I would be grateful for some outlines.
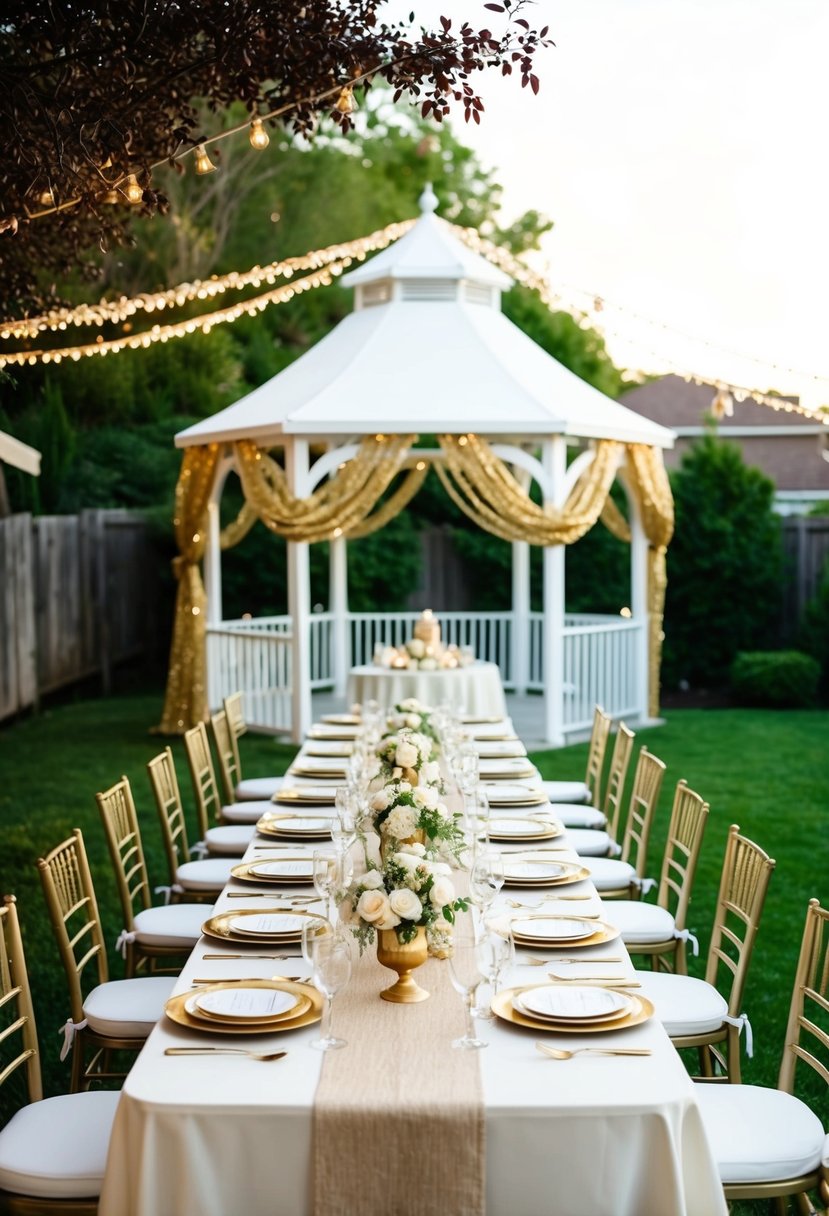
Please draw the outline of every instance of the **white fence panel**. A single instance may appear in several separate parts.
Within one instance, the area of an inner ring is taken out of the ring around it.
[[[287,618],[271,618],[271,620],[230,622],[217,626],[209,626],[207,632],[208,691],[210,707],[219,706],[225,697],[238,690],[243,691],[245,717],[250,726],[258,730],[279,732],[290,731],[292,718],[292,667],[291,636],[284,626]]]

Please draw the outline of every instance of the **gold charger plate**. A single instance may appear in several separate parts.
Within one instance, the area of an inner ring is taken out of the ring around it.
[[[287,944],[301,941],[301,931],[297,929],[288,929],[283,932],[264,933],[240,932],[234,929],[231,922],[245,916],[264,916],[300,918],[307,917],[322,919],[319,915],[308,911],[291,909],[290,910],[253,908],[249,909],[234,909],[210,917],[201,927],[202,934],[221,940],[254,945],[271,943],[276,944]]]
[[[605,943],[617,938],[620,933],[619,929],[602,921],[597,921],[592,925],[594,932],[587,936],[575,938],[547,938],[519,935],[513,934],[515,942],[523,947],[531,947],[543,949],[563,949],[574,950]],[[524,916],[515,919],[523,920],[540,919],[548,920],[555,918],[549,914],[537,916]],[[574,914],[570,919],[575,920],[586,919]]]
[[[342,766],[338,767],[326,765],[317,766],[294,765],[291,769],[291,776],[323,779],[340,780],[345,780],[347,776],[346,768]]]
[[[572,1021],[555,1022],[549,1019],[536,1019],[527,1016],[514,1009],[512,1004],[513,996],[538,985],[527,985],[516,988],[504,989],[492,999],[491,1010],[501,1019],[536,1031],[541,1030],[554,1034],[565,1033],[577,1034],[606,1033],[623,1029],[643,1023],[653,1017],[654,1009],[652,1004],[646,997],[629,994],[634,1010],[624,1017],[603,1021],[584,1022],[577,1024]]]
[[[491,818],[488,833],[491,840],[505,843],[550,840],[560,836],[564,830],[558,822],[548,820],[535,820],[531,818],[511,820],[505,818],[499,814]],[[532,823],[537,824],[538,830],[532,830],[517,832],[496,827],[497,823],[506,824],[514,823],[519,826],[522,822],[528,824]]]
[[[521,858],[521,864],[547,864],[559,866],[565,872],[557,876],[537,877],[518,876],[505,874],[504,886],[527,886],[547,888],[573,884],[589,877],[590,873],[588,868],[578,863],[563,861],[532,858]],[[516,861],[516,854],[508,854],[505,858],[505,872],[510,861]]]
[[[353,751],[353,744],[349,742],[342,742],[326,739],[321,739],[316,741],[310,741],[306,743],[303,750],[305,755],[316,758],[333,759],[349,758]]]
[[[316,842],[331,839],[330,824],[332,816],[298,815],[294,813],[276,814],[268,812],[257,821],[256,830],[260,835],[276,837],[285,840]],[[321,820],[319,828],[291,828],[291,819],[298,819],[307,820],[316,818]]]
[[[275,804],[288,805],[329,806],[333,809],[335,805],[336,792],[337,786],[310,786],[306,788],[289,786],[278,790],[271,799]]]
[[[236,1035],[276,1033],[309,1025],[321,1019],[324,997],[310,985],[276,979],[249,982],[251,987],[277,987],[309,998],[310,1006],[302,1013],[292,1018],[264,1023],[248,1023],[241,1025],[224,1023],[217,1020],[208,1022],[194,1016],[187,1012],[185,1005],[194,993],[187,991],[172,997],[166,1003],[164,1012],[169,1019],[179,1025],[201,1032]]]
[[[320,725],[354,726],[359,728],[362,724],[361,715],[350,713],[330,713],[322,716],[320,720]]]
[[[521,759],[527,757],[527,749],[519,740],[514,741],[489,739],[490,740],[476,740],[476,749],[480,760]]]
[[[240,881],[263,885],[309,885],[313,883],[313,859],[307,856],[299,857],[280,857],[269,860],[265,859],[235,865],[231,870],[232,877]],[[311,871],[306,874],[278,874],[257,872],[257,868],[266,865],[278,865],[284,862],[294,862],[301,861],[311,864]]]
[[[479,768],[479,774],[483,785],[493,781],[507,781],[531,778],[535,776],[535,769],[528,765],[520,768],[488,769]],[[481,763],[494,763],[494,761],[485,760]]]

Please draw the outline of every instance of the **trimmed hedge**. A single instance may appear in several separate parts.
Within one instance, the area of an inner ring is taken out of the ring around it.
[[[736,705],[777,708],[808,708],[817,704],[821,670],[819,662],[811,656],[794,650],[741,652],[736,655],[730,670],[731,691]]]

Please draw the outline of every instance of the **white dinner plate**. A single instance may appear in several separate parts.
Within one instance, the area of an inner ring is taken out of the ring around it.
[[[489,802],[492,807],[510,806],[521,807],[548,804],[549,800],[547,795],[543,789],[535,785],[529,784],[500,782],[485,786]]]
[[[230,1021],[260,1021],[271,1018],[280,1018],[299,1005],[299,997],[294,993],[277,989],[248,988],[240,985],[231,989],[216,990],[195,994],[192,1002],[188,1002],[184,1007],[193,1015],[200,1013]]]
[[[499,817],[494,817],[489,820],[489,835],[491,839],[515,839],[519,840],[536,839],[547,839],[557,834],[557,825],[553,820],[521,818],[508,819]]]
[[[575,941],[589,937],[596,933],[597,928],[596,923],[573,917],[534,916],[512,921],[513,932],[516,937],[549,941]]]
[[[513,999],[513,1006],[529,1016],[558,1021],[579,1021],[608,1020],[626,1016],[633,1008],[632,1002],[624,994],[606,989],[572,984],[567,986],[544,985],[516,993]]]
[[[505,879],[514,882],[552,880],[573,872],[573,864],[567,865],[558,862],[530,860],[513,860],[509,855],[504,858],[504,867]]]
[[[296,879],[306,878],[310,881],[313,877],[313,857],[306,858],[284,859],[269,861],[259,861],[249,864],[247,872],[253,876],[279,879],[288,878]]]
[[[230,917],[228,921],[230,930],[240,935],[253,937],[264,936],[271,938],[279,938],[301,934],[302,927],[307,921],[307,917],[295,916],[281,912],[276,914],[263,913],[257,916],[244,916]]]

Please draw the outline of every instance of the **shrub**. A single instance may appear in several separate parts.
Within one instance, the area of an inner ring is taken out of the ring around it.
[[[816,705],[821,666],[813,657],[798,651],[786,650],[762,652],[741,652],[736,655],[730,671],[731,689],[737,705],[777,708],[810,707]]]
[[[810,599],[805,608],[797,639],[799,647],[818,661],[822,669],[821,690],[824,701],[829,699],[829,559],[824,564],[820,581],[814,596]]]

